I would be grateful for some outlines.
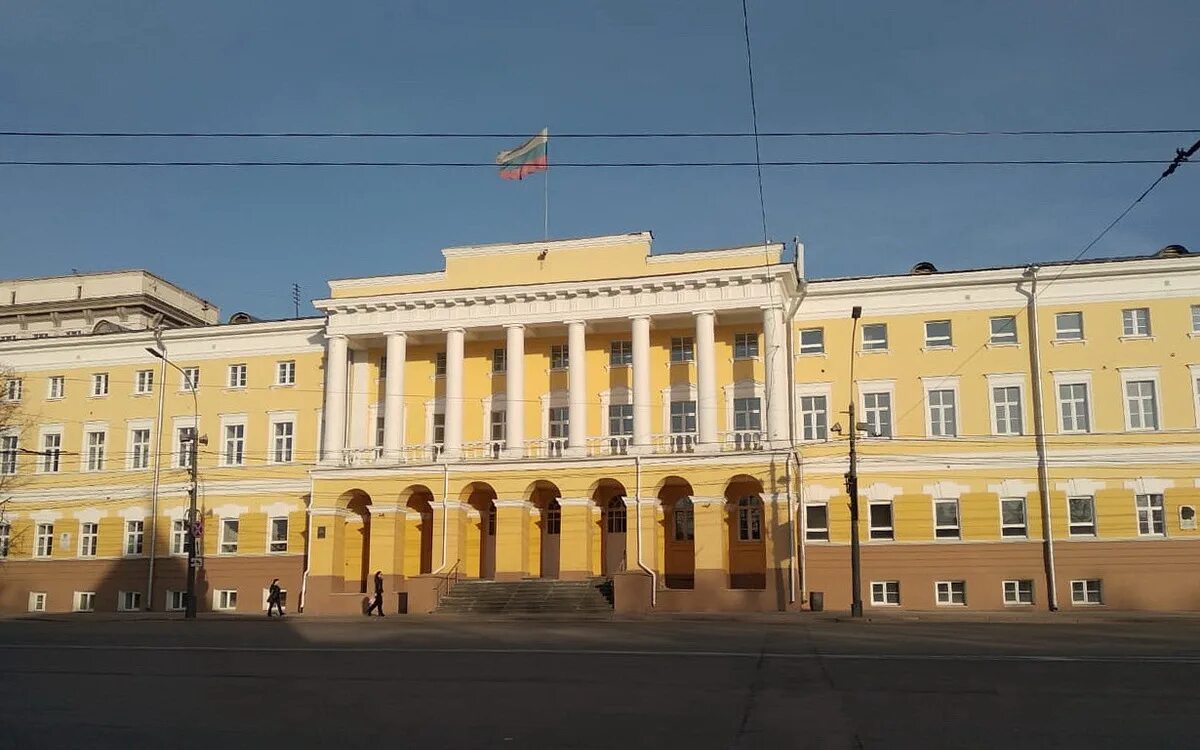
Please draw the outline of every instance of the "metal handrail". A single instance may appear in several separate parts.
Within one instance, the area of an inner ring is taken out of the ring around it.
[[[450,593],[453,588],[459,581],[459,570],[461,563],[461,557],[455,563],[450,570],[440,577],[440,581],[435,590],[435,608],[440,606],[443,598]]]

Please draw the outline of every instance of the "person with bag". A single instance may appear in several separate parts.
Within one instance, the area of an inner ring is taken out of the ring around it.
[[[384,617],[383,608],[383,596],[384,590],[383,579],[381,571],[377,571],[374,575],[374,598],[366,612],[367,616],[371,615],[372,611],[377,609],[380,617]]]
[[[275,578],[270,585],[268,592],[268,617],[272,617],[272,609],[277,607],[280,618],[284,616],[282,605],[282,590],[279,584],[279,579]]]

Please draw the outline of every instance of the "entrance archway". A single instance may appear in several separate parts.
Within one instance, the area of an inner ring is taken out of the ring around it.
[[[529,499],[539,511],[539,519],[537,523],[539,527],[540,551],[540,577],[545,578],[558,578],[560,570],[562,514],[560,502],[561,492],[552,482],[540,480],[531,485],[529,489]]]
[[[624,485],[614,479],[602,479],[593,486],[592,501],[599,510],[599,521],[596,525],[600,535],[600,571],[603,576],[609,577],[626,569],[627,563],[627,536],[628,518]]]
[[[341,535],[342,563],[341,571],[344,581],[344,591],[348,593],[365,593],[370,575],[369,567],[370,545],[370,514],[371,498],[365,491],[354,489],[342,494],[339,498],[339,506],[343,512]]]
[[[473,482],[463,489],[463,500],[469,507],[467,524],[465,530],[465,571],[466,575],[483,579],[491,579],[495,577],[496,558],[496,493],[490,485],[483,482]]]
[[[693,491],[690,483],[680,477],[668,477],[660,486],[658,494],[663,514],[662,528],[664,585],[668,588],[694,588],[695,569],[694,514],[692,499]]]
[[[730,589],[764,589],[766,585],[766,522],[762,495],[763,489],[760,481],[750,476],[740,475],[729,480],[725,492],[725,513],[729,585]]]
[[[411,576],[430,573],[432,569],[433,535],[433,510],[434,498],[432,492],[424,485],[413,485],[405,490],[402,494],[407,512],[404,533],[404,575]]]

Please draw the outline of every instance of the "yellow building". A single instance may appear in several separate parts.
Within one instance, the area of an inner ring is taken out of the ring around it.
[[[1177,245],[1148,257],[1037,267],[938,272],[926,263],[901,276],[811,280],[774,245],[653,255],[648,232],[586,239],[446,249],[444,272],[331,281],[322,319],[182,327],[0,342],[10,418],[1,439],[0,607],[9,612],[181,608],[187,475],[181,442],[195,426],[209,438],[198,465],[203,531],[200,608],[262,612],[270,579],[279,577],[291,603],[311,612],[359,613],[374,570],[384,575],[389,610],[428,611],[460,579],[614,579],[618,611],[803,609],[819,591],[827,608],[850,604],[850,520],[845,484],[852,399],[857,413],[864,602],[869,607],[1197,609],[1200,605],[1195,507],[1200,499],[1200,265]],[[193,389],[175,367],[199,376]]]

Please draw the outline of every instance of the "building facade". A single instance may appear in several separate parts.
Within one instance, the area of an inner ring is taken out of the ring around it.
[[[614,578],[618,611],[804,610],[819,591],[827,608],[849,607],[848,406],[857,409],[864,602],[868,608],[1065,609],[1075,607],[1172,610],[1200,609],[1200,538],[1195,519],[1200,483],[1200,265],[1180,247],[1137,258],[1037,267],[941,272],[921,263],[908,275],[819,280],[804,278],[802,261],[783,263],[780,245],[652,255],[648,232],[575,240],[446,249],[443,272],[332,281],[319,318],[0,342],[7,411],[0,444],[0,609],[46,611],[183,608],[188,437],[194,429],[208,438],[197,459],[202,525],[201,609],[262,612],[268,582],[280,577],[290,604],[315,613],[358,613],[372,573],[383,572],[392,607],[427,612],[456,579]]]

